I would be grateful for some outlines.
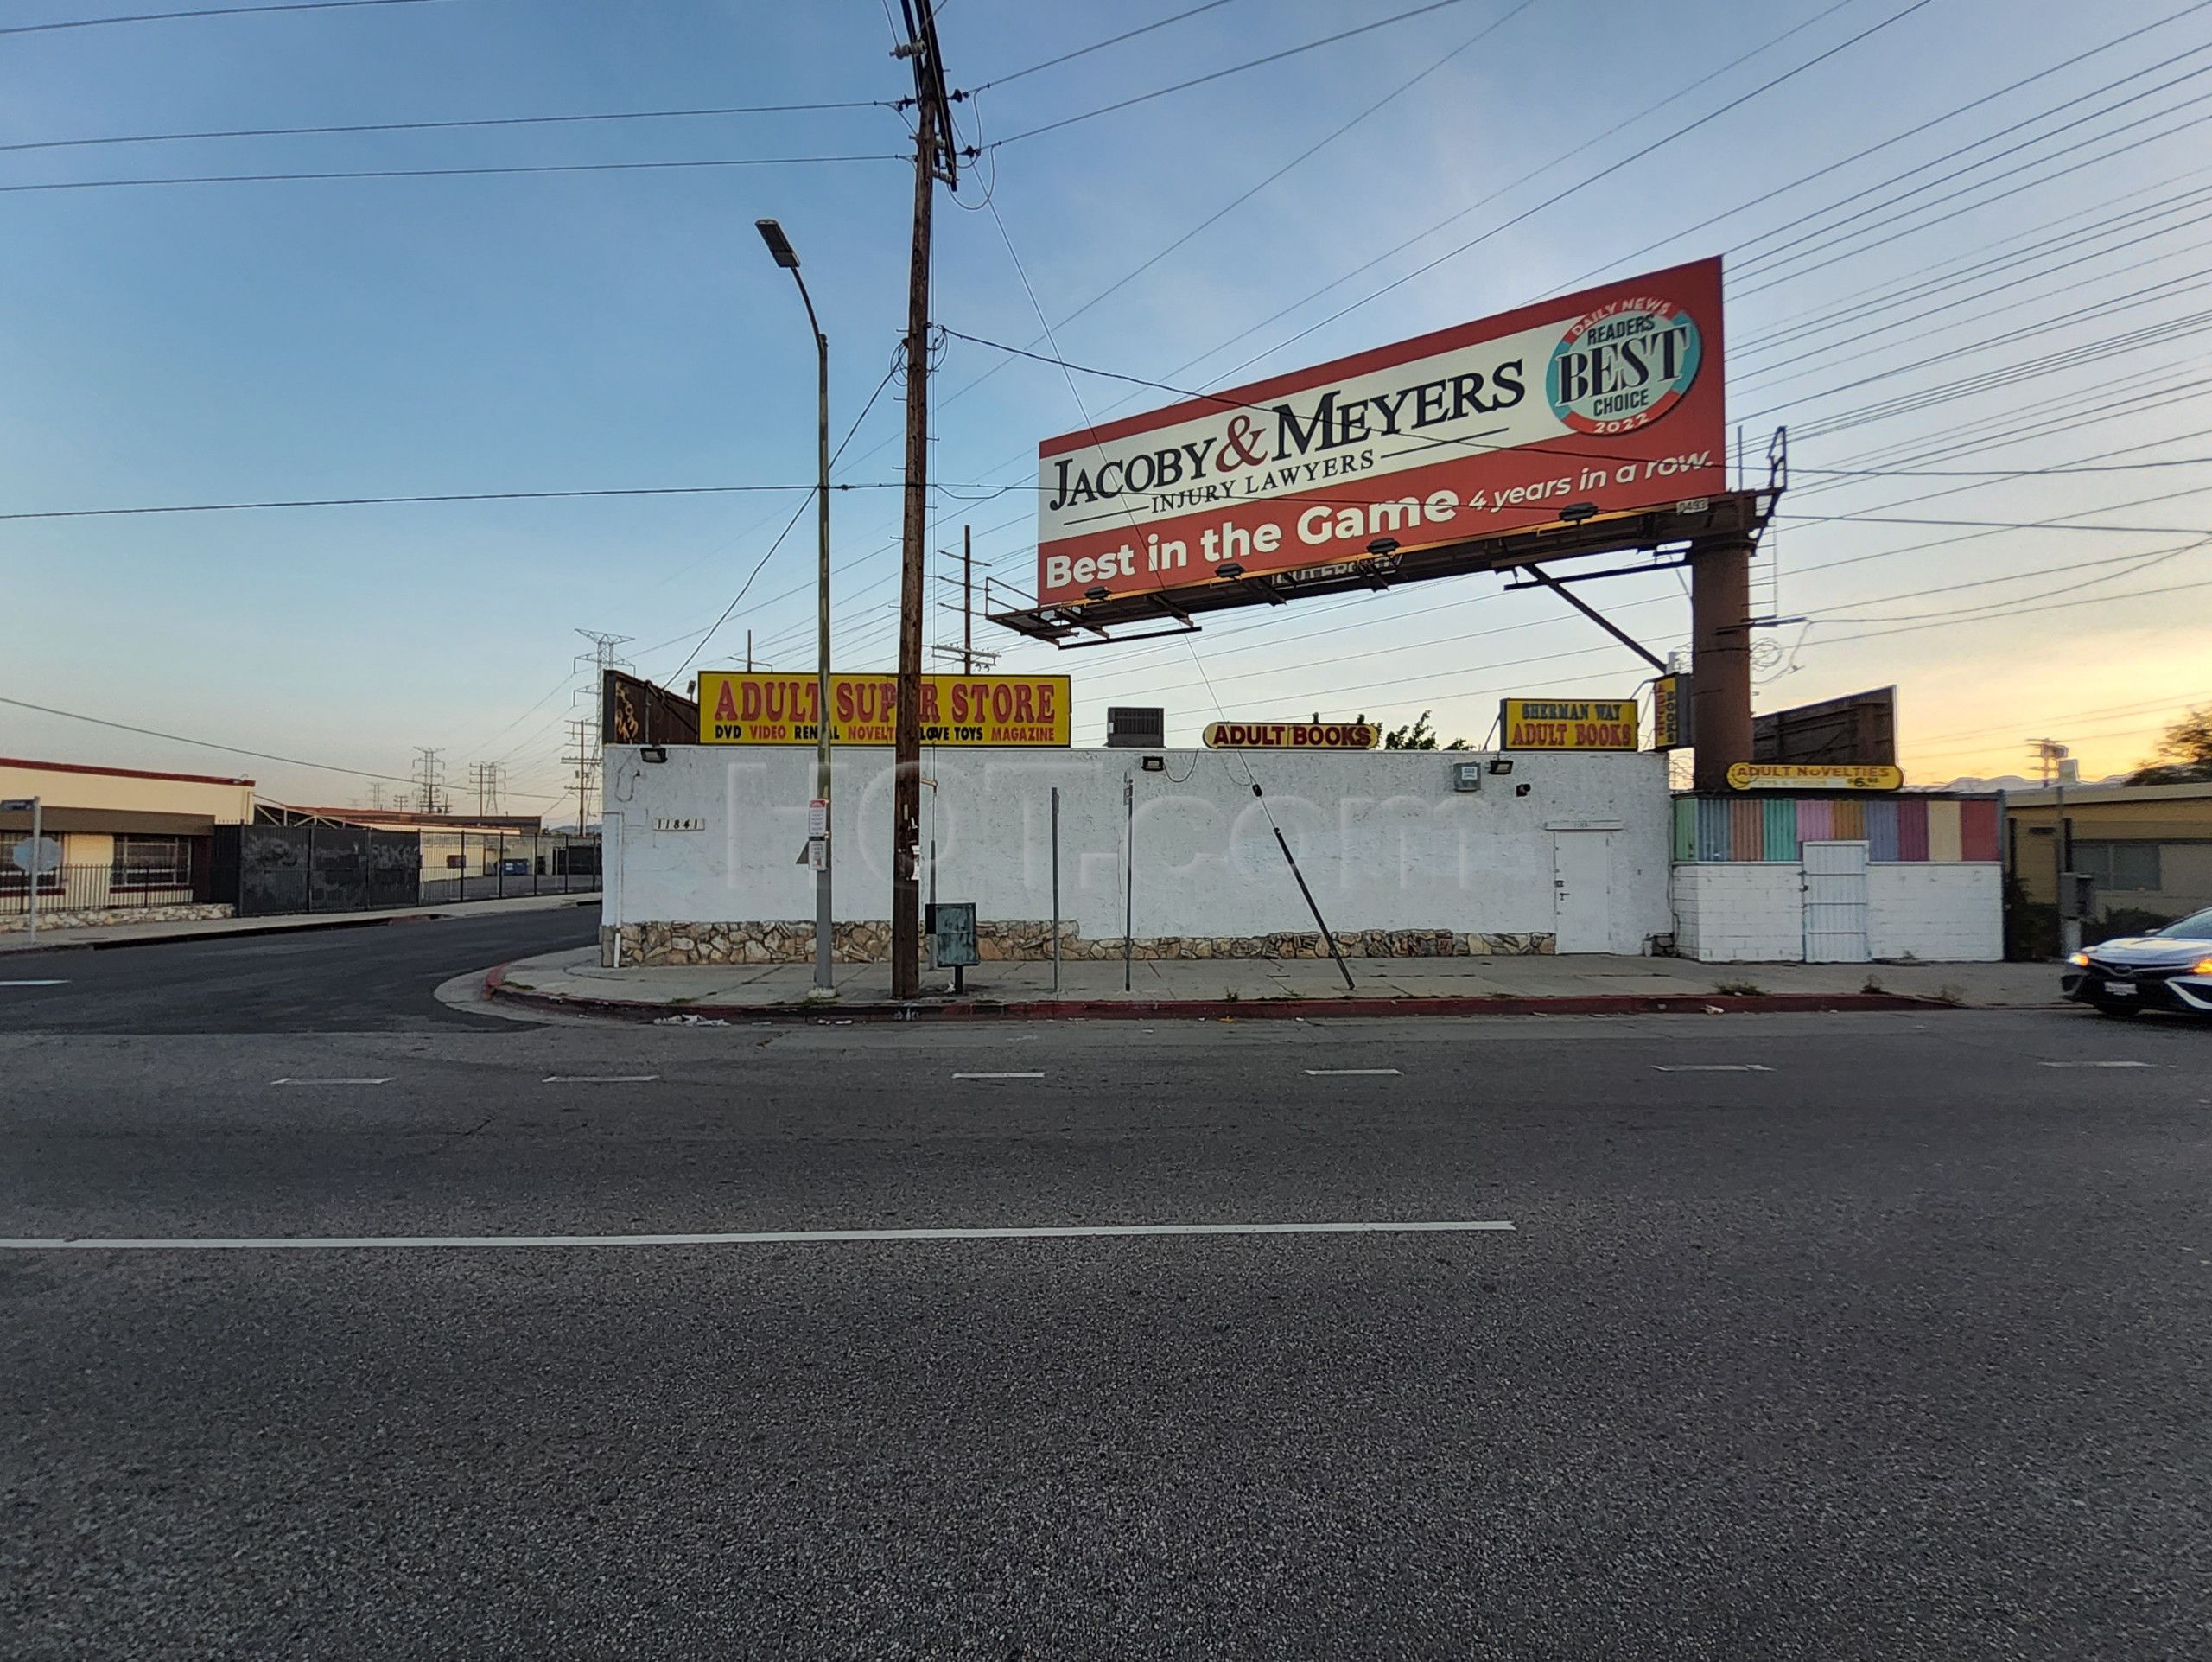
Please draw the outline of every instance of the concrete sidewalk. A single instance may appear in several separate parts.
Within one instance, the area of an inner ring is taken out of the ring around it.
[[[1351,990],[1328,959],[1147,960],[1135,963],[1127,992],[1120,962],[1065,963],[1057,996],[1050,963],[995,962],[969,971],[963,995],[950,994],[950,971],[925,972],[926,997],[908,1005],[892,1000],[884,964],[837,965],[835,1003],[810,1003],[810,965],[601,968],[594,948],[520,959],[492,973],[486,989],[494,997],[533,1007],[651,1019],[684,1013],[727,1019],[853,1018],[880,1019],[1012,1016],[1295,1016],[1892,1009],[2036,1007],[2058,1003],[2058,969],[2053,965],[1707,965],[1672,958],[1586,956],[1348,960],[1355,984]]]
[[[0,954],[121,947],[180,941],[372,926],[397,922],[556,909],[571,906],[599,906],[598,891],[538,895],[359,912],[52,928],[41,927],[35,938],[21,929],[0,933]]]

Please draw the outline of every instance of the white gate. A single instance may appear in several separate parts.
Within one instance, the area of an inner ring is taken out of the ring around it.
[[[1800,849],[1803,865],[1803,955],[1807,962],[1854,963],[1869,961],[1867,871],[1869,844],[1863,841],[1805,842]]]

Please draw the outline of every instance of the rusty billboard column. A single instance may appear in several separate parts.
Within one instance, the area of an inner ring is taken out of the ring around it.
[[[1732,538],[1695,542],[1691,548],[1693,645],[1693,733],[1695,788],[1700,793],[1728,790],[1727,770],[1732,763],[1752,760],[1750,638],[1750,569],[1753,544],[1748,538]]]

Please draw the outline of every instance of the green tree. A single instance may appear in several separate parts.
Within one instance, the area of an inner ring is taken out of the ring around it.
[[[2168,784],[2212,780],[2212,704],[2193,708],[2167,728],[2156,750],[2154,760],[2142,763],[2127,781],[2138,785]]]
[[[1387,730],[1383,735],[1382,748],[1387,749],[1431,751],[1436,750],[1463,751],[1471,749],[1472,746],[1465,738],[1456,738],[1447,744],[1440,744],[1432,724],[1433,711],[1424,710],[1414,723]],[[1369,719],[1363,711],[1357,718],[1357,724],[1369,725]],[[1317,723],[1320,719],[1317,713],[1313,718]]]

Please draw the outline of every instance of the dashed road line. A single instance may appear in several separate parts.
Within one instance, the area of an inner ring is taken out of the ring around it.
[[[1303,1071],[1308,1077],[1363,1077],[1402,1076],[1402,1070],[1395,1067],[1376,1068],[1307,1068]]]
[[[573,1248],[782,1245],[823,1243],[903,1243],[973,1240],[1109,1239],[1112,1238],[1489,1232],[1516,1232],[1516,1226],[1510,1220],[1369,1220],[1332,1222],[1191,1223],[741,1232],[664,1234],[537,1236],[403,1236],[334,1238],[0,1238],[0,1251],[47,1251],[272,1250],[277,1251]]]
[[[984,1080],[1035,1079],[1046,1077],[1044,1071],[1028,1072],[956,1072],[950,1076],[957,1080]]]
[[[391,1082],[396,1076],[365,1077],[303,1078],[288,1076],[272,1080],[272,1086],[378,1086]]]
[[[0,986],[40,987],[62,985],[70,984],[67,978],[52,978],[36,979],[27,978],[0,980]]]
[[[546,1076],[542,1084],[563,1083],[605,1084],[654,1082],[659,1079],[659,1075],[555,1075]]]
[[[2120,1060],[2048,1060],[2039,1063],[2043,1067],[2058,1068],[2150,1068],[2158,1065],[2145,1061]]]
[[[1762,1073],[1774,1071],[1770,1067],[1756,1064],[1683,1064],[1680,1065],[1654,1065],[1655,1071],[1672,1073]]]

